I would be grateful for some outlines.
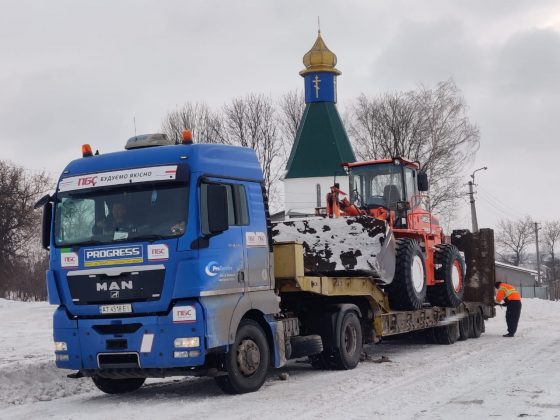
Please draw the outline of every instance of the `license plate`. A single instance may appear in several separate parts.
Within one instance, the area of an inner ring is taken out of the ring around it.
[[[128,313],[132,313],[132,308],[131,304],[116,304],[114,305],[102,305],[98,308],[100,308],[100,313],[103,314],[107,314]]]

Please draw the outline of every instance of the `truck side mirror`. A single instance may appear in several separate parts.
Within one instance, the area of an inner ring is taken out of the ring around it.
[[[428,191],[429,187],[428,178],[427,173],[422,171],[417,173],[417,176],[418,190],[422,192]]]
[[[47,201],[43,206],[42,227],[42,232],[41,236],[42,244],[43,249],[48,250],[50,246],[51,228],[51,223],[53,211],[53,206],[52,202]]]
[[[207,184],[207,200],[208,222],[208,227],[210,234],[217,234],[227,230],[229,226],[228,215],[228,209],[227,190],[225,186],[217,184]]]

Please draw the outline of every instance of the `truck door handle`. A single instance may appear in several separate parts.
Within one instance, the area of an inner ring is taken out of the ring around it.
[[[244,271],[238,271],[238,276],[237,274],[238,282],[244,282]]]

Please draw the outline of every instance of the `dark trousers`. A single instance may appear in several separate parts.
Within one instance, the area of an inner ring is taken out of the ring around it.
[[[507,302],[506,316],[506,321],[509,334],[513,335],[516,333],[522,305],[520,300],[513,300]]]

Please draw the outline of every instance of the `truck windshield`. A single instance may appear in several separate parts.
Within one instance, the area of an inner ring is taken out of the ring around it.
[[[72,191],[59,194],[56,203],[54,233],[56,246],[65,246],[132,241],[169,238],[179,236],[184,233],[187,221],[188,197],[188,186],[184,184],[166,184],[136,184],[113,188],[84,191]]]
[[[403,200],[403,192],[402,167],[391,163],[384,164],[376,164],[352,167],[350,177],[351,201],[361,207],[367,207],[369,208],[382,206],[391,209],[395,209],[397,201]]]

